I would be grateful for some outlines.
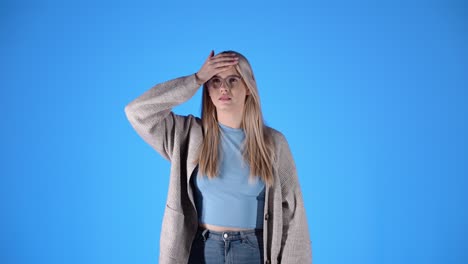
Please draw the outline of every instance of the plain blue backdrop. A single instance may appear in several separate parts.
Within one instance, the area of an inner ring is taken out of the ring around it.
[[[40,263],[157,263],[161,222],[168,186],[169,164],[138,136],[125,117],[124,106],[159,82],[196,72],[211,51],[238,50],[249,59],[256,75],[266,122],[286,135],[295,158],[306,206],[315,264],[468,263],[467,154],[468,7],[465,1],[242,1],[22,1],[4,0],[0,2],[1,164],[0,191],[0,264]],[[174,109],[179,114],[200,114],[201,96],[198,92],[192,100]]]

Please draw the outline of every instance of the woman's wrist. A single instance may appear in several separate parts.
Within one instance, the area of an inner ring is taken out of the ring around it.
[[[195,76],[196,82],[198,85],[202,85],[204,83],[199,77],[196,71]]]

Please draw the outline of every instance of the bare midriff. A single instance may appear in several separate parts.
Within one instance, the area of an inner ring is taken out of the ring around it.
[[[232,227],[226,227],[214,225],[206,224],[200,224],[199,226],[204,228],[210,230],[218,232],[236,231],[240,231],[249,230],[249,229],[238,228]]]

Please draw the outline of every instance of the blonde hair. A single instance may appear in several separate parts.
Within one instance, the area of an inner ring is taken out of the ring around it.
[[[273,143],[271,137],[264,123],[262,115],[258,90],[251,66],[247,59],[240,53],[233,51],[224,51],[223,53],[235,53],[239,58],[238,63],[235,68],[242,78],[250,94],[246,96],[241,127],[245,133],[245,140],[243,144],[243,154],[244,160],[250,165],[250,177],[258,176],[270,187],[273,182],[273,168],[272,164],[274,159]],[[203,87],[201,120],[203,125],[204,137],[198,158],[199,170],[201,175],[206,175],[210,178],[216,177],[219,172],[219,154],[218,147],[220,140],[220,132],[217,118],[216,109],[209,96],[208,92],[208,88],[205,83]]]

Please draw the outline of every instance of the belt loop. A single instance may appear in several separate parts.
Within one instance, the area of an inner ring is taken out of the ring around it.
[[[241,239],[245,239],[246,235],[247,234],[243,231],[239,231],[239,235]]]
[[[202,232],[203,241],[206,241],[208,234],[208,229],[204,229]]]

